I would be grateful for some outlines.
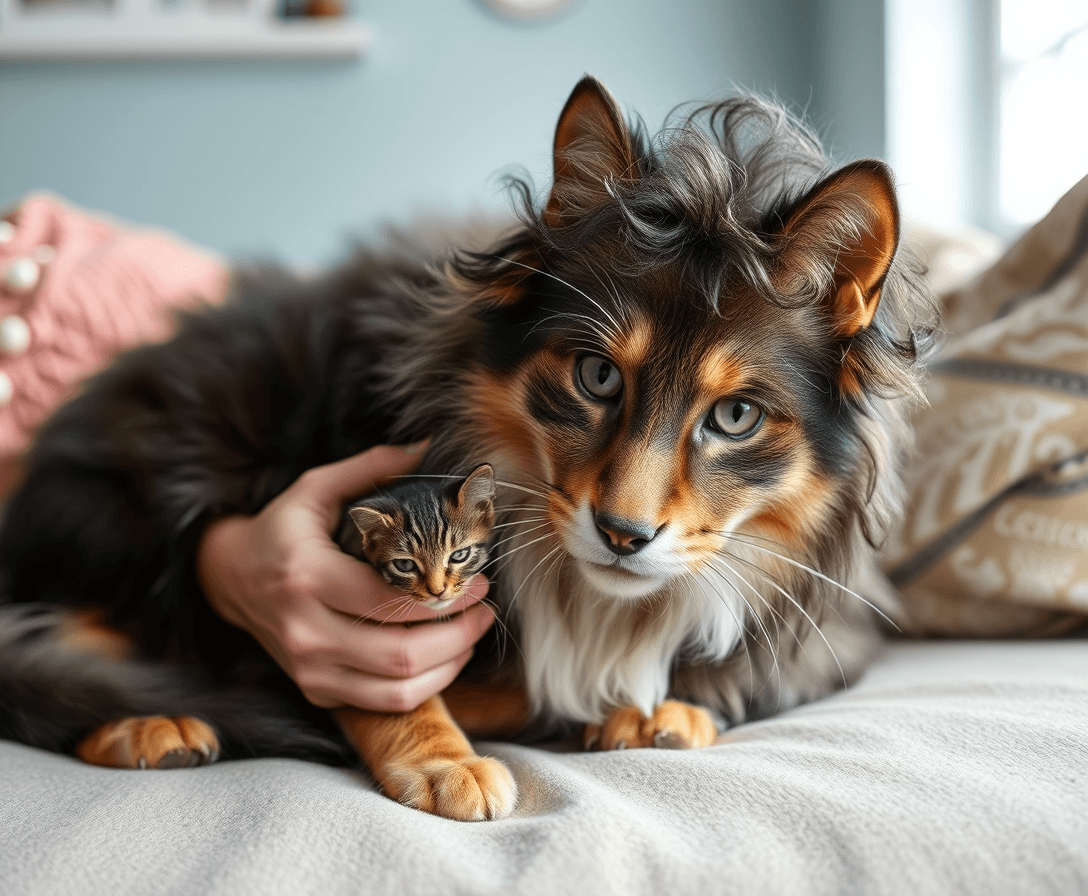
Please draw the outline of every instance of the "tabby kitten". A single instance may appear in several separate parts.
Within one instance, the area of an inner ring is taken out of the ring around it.
[[[487,463],[478,466],[467,476],[450,484],[440,480],[414,480],[353,504],[347,511],[348,518],[339,535],[340,546],[356,555],[361,547],[362,554],[381,574],[390,585],[410,595],[430,609],[443,611],[463,595],[466,583],[483,568],[488,559],[487,541],[494,523],[495,482],[493,468]]]

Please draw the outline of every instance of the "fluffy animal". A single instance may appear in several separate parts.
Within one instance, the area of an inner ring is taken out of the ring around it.
[[[582,725],[587,748],[704,746],[720,728],[828,694],[861,672],[893,598],[875,562],[876,547],[900,510],[899,462],[910,441],[905,413],[918,396],[922,352],[935,325],[934,306],[900,245],[893,176],[881,161],[860,161],[832,171],[814,138],[780,109],[748,97],[690,109],[654,138],[629,125],[603,86],[589,77],[576,86],[558,120],[551,191],[537,204],[527,183],[515,184],[521,223],[486,251],[426,255],[406,247],[363,253],[319,282],[258,281],[223,310],[191,318],[171,342],[133,352],[93,381],[43,428],[0,529],[4,602],[0,632],[0,735],[116,767],[195,764],[223,756],[296,756],[344,762],[346,742],[362,757],[385,792],[409,805],[461,820],[502,817],[516,805],[515,781],[500,762],[476,755],[466,736],[484,730],[497,698],[480,687],[518,688],[535,732]],[[398,716],[340,709],[335,718],[311,705],[250,637],[217,618],[201,597],[194,571],[197,543],[208,522],[226,514],[254,514],[306,470],[383,442],[413,441],[432,437],[422,473],[465,475],[482,456],[495,468],[494,512],[504,535],[491,592],[519,646],[487,680]]]
[[[467,476],[450,482],[441,477],[402,483],[375,496],[355,503],[347,510],[348,522],[343,525],[338,541],[347,552],[364,556],[391,585],[435,611],[445,610],[464,594],[464,585],[487,564],[488,544],[494,522],[495,473],[489,464],[481,464]]]

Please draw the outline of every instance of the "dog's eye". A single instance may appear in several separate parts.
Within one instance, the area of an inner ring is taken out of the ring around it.
[[[398,571],[402,573],[411,573],[417,569],[416,563],[410,559],[399,558],[393,560],[392,563],[393,567]]]
[[[465,547],[450,554],[449,561],[456,563],[461,563],[468,559],[471,549],[467,547]]]
[[[712,428],[724,435],[735,439],[746,438],[756,433],[764,419],[763,411],[757,405],[739,398],[726,398],[718,401],[714,406],[709,417],[709,422]]]
[[[593,398],[604,399],[614,398],[620,391],[622,384],[622,380],[619,370],[611,361],[599,356],[587,356],[580,359],[577,364],[577,378],[584,390]]]

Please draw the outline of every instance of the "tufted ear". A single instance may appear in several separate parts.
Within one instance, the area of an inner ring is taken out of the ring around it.
[[[617,103],[601,83],[591,76],[586,76],[576,85],[559,118],[553,145],[553,185],[544,215],[544,222],[550,226],[561,226],[570,214],[596,207],[607,199],[606,182],[631,176],[635,169],[635,159],[632,151],[630,133]]]
[[[881,161],[863,160],[847,166],[818,183],[797,205],[786,221],[780,233],[784,250],[775,285],[785,295],[795,291],[815,257],[831,258],[834,264],[833,287],[827,299],[836,333],[851,337],[871,323],[880,300],[882,288],[897,248],[899,237],[899,213],[890,169]]]
[[[348,512],[356,526],[365,539],[384,528],[391,528],[395,526],[395,522],[392,517],[372,507],[364,505],[350,507]]]
[[[463,481],[458,487],[457,498],[458,506],[482,512],[489,512],[492,508],[495,491],[494,469],[490,464],[484,463],[476,467]]]

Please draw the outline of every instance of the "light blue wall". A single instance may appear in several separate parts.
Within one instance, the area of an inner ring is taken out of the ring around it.
[[[813,21],[809,46],[813,81],[811,109],[814,124],[824,134],[828,148],[835,158],[844,160],[866,156],[883,157],[886,151],[885,9],[881,0],[822,0],[817,4],[797,0],[801,12],[818,6],[819,11]]]
[[[542,187],[548,178],[550,142],[556,116],[573,84],[587,70],[602,78],[622,102],[656,126],[677,102],[722,95],[733,85],[774,92],[797,108],[830,101],[816,94],[815,6],[802,0],[692,0],[683,3],[648,0],[579,0],[558,20],[533,26],[503,21],[474,0],[356,0],[357,13],[375,27],[374,49],[362,63],[169,63],[11,64],[0,66],[0,203],[38,186],[58,191],[75,202],[134,220],[163,225],[230,254],[273,254],[295,262],[321,262],[341,252],[350,233],[368,233],[385,220],[504,204],[497,173],[522,164]]]

